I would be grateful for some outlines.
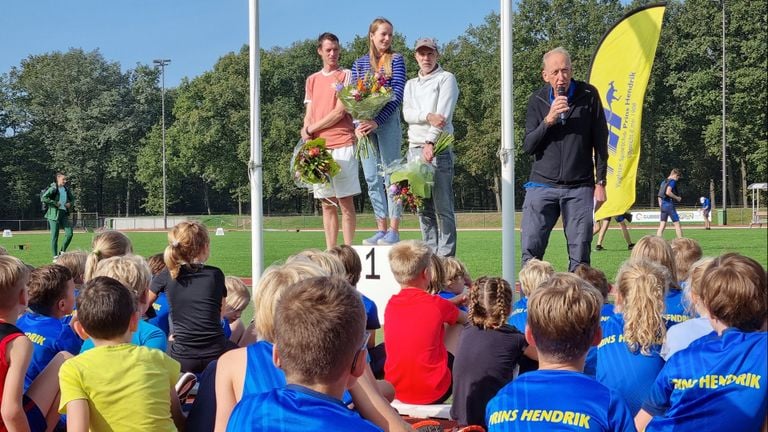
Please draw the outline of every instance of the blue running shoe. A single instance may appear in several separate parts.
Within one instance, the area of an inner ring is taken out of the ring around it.
[[[387,233],[388,232],[382,231],[378,231],[371,237],[363,240],[362,243],[364,245],[377,245],[379,240],[383,238],[384,238]]]
[[[386,233],[382,238],[378,240],[378,245],[391,245],[395,244],[400,241],[399,232],[389,229]]]

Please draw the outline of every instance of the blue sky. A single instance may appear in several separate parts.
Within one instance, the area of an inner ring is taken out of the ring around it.
[[[8,71],[30,55],[79,48],[89,51],[98,48],[107,60],[119,62],[124,69],[133,68],[138,63],[150,64],[154,58],[167,58],[173,61],[166,69],[166,86],[176,86],[184,76],[194,77],[210,69],[219,57],[228,52],[235,51],[248,42],[248,0],[0,0],[0,74]],[[357,34],[365,34],[372,19],[382,15],[394,23],[395,31],[404,34],[409,44],[423,36],[436,37],[441,44],[453,39],[465,32],[469,25],[480,25],[489,13],[499,11],[499,0],[392,0],[388,2],[370,2],[362,0],[261,0],[259,4],[260,18],[260,45],[264,48],[289,45],[295,41],[314,38],[323,31],[335,32],[345,44]]]

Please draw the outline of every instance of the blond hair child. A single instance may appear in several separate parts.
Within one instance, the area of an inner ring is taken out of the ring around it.
[[[651,387],[649,395],[635,421],[639,430],[658,431],[675,429],[692,431],[713,430],[756,431],[768,428],[768,400],[765,389],[768,384],[768,334],[765,329],[768,312],[768,282],[765,269],[753,259],[734,253],[729,253],[715,259],[707,265],[701,280],[701,305],[706,309],[715,332],[700,338],[670,358]]]
[[[670,246],[673,252],[675,263],[676,274],[680,287],[684,290],[691,268],[694,263],[702,258],[703,254],[701,247],[698,241],[688,238],[675,238],[670,242]]]
[[[677,272],[677,266],[675,260],[675,255],[669,243],[661,237],[657,236],[646,236],[640,239],[631,254],[631,258],[645,258],[666,268],[670,275],[672,281],[668,284],[665,300],[665,307],[664,318],[667,329],[676,324],[685,321],[691,317],[686,311],[683,292],[679,284],[679,278]]]
[[[95,272],[98,262],[104,259],[116,256],[124,255],[132,253],[132,245],[130,239],[119,231],[106,231],[98,234],[93,238],[91,252],[88,254],[85,267],[84,282],[90,280]]]
[[[663,344],[661,350],[661,355],[667,362],[673,354],[686,348],[694,341],[712,332],[713,328],[709,319],[709,315],[701,300],[701,289],[703,282],[703,278],[706,268],[715,259],[710,257],[700,259],[690,267],[689,277],[684,290],[693,318],[672,327],[668,330]]]
[[[485,409],[488,402],[500,389],[513,379],[517,365],[527,345],[524,335],[506,322],[511,310],[513,296],[511,287],[505,279],[493,277],[480,277],[470,290],[468,323],[461,335],[453,368],[453,400],[451,410],[451,417],[457,420],[460,426],[477,425],[485,427]]]
[[[442,257],[442,263],[443,275],[442,290],[437,294],[455,304],[464,312],[468,312],[467,303],[469,299],[465,291],[471,284],[471,279],[467,270],[463,263],[454,257]]]
[[[400,292],[391,297],[385,309],[384,329],[386,354],[385,376],[395,387],[396,398],[403,402],[415,404],[443,403],[451,394],[451,375],[449,359],[453,357],[445,348],[445,324],[452,325],[466,323],[466,315],[450,302],[438,296],[431,295],[427,290],[432,276],[430,266],[432,251],[423,241],[402,241],[393,246],[389,253],[390,267],[396,280],[401,286]]]
[[[26,285],[30,276],[28,267],[19,259],[8,255],[0,255],[0,430],[29,430],[33,432],[40,432],[53,429],[59,419],[56,401],[59,395],[58,370],[65,359],[72,356],[67,353],[57,353],[30,384],[25,392],[25,375],[33,354],[33,344],[15,324],[20,311],[26,307],[27,301]]]
[[[141,256],[133,255],[124,255],[106,259],[99,262],[93,277],[104,276],[110,277],[118,281],[131,291],[136,298],[138,322],[136,330],[132,333],[131,343],[138,346],[144,346],[165,352],[167,348],[167,336],[161,329],[144,320],[142,312],[147,310],[148,300],[148,290],[151,278],[150,270],[146,262]],[[81,353],[89,350],[94,347],[93,341],[89,339],[83,342]]]
[[[206,227],[198,222],[186,221],[178,224],[168,233],[168,245],[164,252],[164,260],[167,267],[152,279],[150,290],[156,295],[165,291],[170,307],[170,319],[173,324],[173,339],[168,350],[170,356],[180,362],[182,372],[201,373],[209,363],[236,345],[227,339],[221,326],[221,314],[222,304],[226,295],[225,276],[218,268],[204,264],[210,255],[209,236]]]
[[[526,341],[538,351],[539,369],[520,376],[500,390],[488,404],[486,411],[489,432],[527,430],[574,430],[633,431],[632,417],[626,404],[616,391],[583,374],[582,370],[589,347],[597,344],[601,339],[600,313],[603,300],[602,295],[588,283],[575,275],[567,273],[556,273],[537,288],[530,297],[528,305],[528,325],[525,332]]]
[[[225,276],[225,284],[227,292],[227,296],[222,307],[222,327],[226,336],[231,341],[238,344],[244,333],[245,327],[240,319],[243,312],[251,301],[251,294],[244,282],[240,278],[232,276]]]
[[[67,414],[67,429],[72,430],[120,430],[143,431],[170,430],[183,425],[183,417],[174,387],[180,371],[178,363],[161,351],[131,344],[131,333],[136,330],[138,318],[136,295],[118,281],[109,277],[97,276],[87,282],[79,297],[78,319],[73,325],[82,338],[92,338],[96,347],[67,361],[62,365],[59,375],[61,390],[60,411]]]
[[[307,279],[287,288],[285,295],[278,301],[275,326],[274,361],[284,373],[287,384],[256,395],[244,396],[232,412],[229,420],[230,428],[245,428],[251,430],[260,430],[264,427],[290,429],[301,425],[308,430],[336,430],[377,431],[382,430],[362,417],[357,412],[346,407],[342,400],[343,392],[354,385],[357,378],[363,375],[366,367],[365,350],[368,338],[365,328],[365,313],[360,297],[353,287],[342,277],[319,277]]]
[[[77,292],[84,282],[85,269],[88,255],[85,251],[71,251],[63,252],[56,258],[55,263],[66,267],[70,270],[74,282],[76,286],[76,290]]]
[[[634,417],[647,395],[649,385],[655,378],[664,363],[660,355],[660,348],[666,333],[666,329],[663,317],[665,291],[673,279],[665,267],[645,259],[631,259],[622,265],[616,279],[617,287],[615,313],[610,319],[602,323],[602,339],[598,347],[596,376],[597,380],[620,393],[626,400]]]
[[[527,307],[528,299],[541,283],[545,281],[555,273],[553,266],[549,262],[531,258],[523,267],[519,273],[519,278],[522,295],[520,299],[513,305],[511,314],[508,320],[509,324],[517,328],[522,332],[525,332],[527,317]]]

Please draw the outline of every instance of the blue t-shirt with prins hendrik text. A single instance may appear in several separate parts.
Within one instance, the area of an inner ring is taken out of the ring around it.
[[[579,372],[563,370],[537,370],[521,375],[501,389],[488,404],[486,410],[486,421],[489,432],[589,431],[614,431],[635,432],[633,419],[626,404],[618,393],[601,384],[594,379]]]
[[[642,409],[654,416],[646,431],[754,431],[760,430],[766,418],[768,406],[768,332],[744,332],[730,327],[720,336],[714,332],[691,343],[688,348],[674,354],[659,374]]]

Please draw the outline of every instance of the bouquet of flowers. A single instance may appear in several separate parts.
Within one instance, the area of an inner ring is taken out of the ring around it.
[[[294,149],[290,168],[296,184],[300,187],[311,189],[313,184],[323,184],[329,182],[331,178],[340,172],[340,166],[332,157],[326,146],[324,138],[318,138],[304,142],[300,140]]]
[[[402,204],[404,210],[406,210],[415,213],[419,211],[423,205],[423,201],[422,198],[414,194],[410,187],[408,180],[402,180],[396,183],[391,183],[389,189],[389,193],[397,204]]]
[[[378,72],[374,73],[368,72],[363,78],[359,78],[357,81],[346,86],[338,85],[337,87],[338,97],[345,108],[355,120],[372,120],[392,98],[392,89],[387,85],[389,80],[386,76]],[[356,151],[358,157],[368,157],[369,151],[372,149],[369,137],[365,136],[358,140],[358,145]]]
[[[389,175],[390,179],[389,195],[399,204],[403,205],[405,209],[414,212],[418,211],[423,205],[423,199],[430,198],[434,175],[434,166],[427,164],[420,160],[415,160],[405,163],[400,160],[394,162],[383,169],[383,175]]]

